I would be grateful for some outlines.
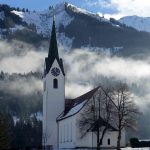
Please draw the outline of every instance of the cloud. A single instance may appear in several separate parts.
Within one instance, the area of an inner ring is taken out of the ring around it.
[[[130,87],[131,92],[134,94],[139,105],[140,105],[144,108],[149,102],[150,97],[149,93],[150,89],[150,60],[148,57],[144,60],[137,60],[130,58],[126,58],[115,56],[111,56],[111,53],[99,52],[93,52],[94,49],[85,48],[79,49],[75,49],[70,52],[64,50],[64,47],[59,47],[60,55],[63,59],[66,73],[66,97],[70,97],[74,98],[81,95],[90,90],[99,84],[103,84],[107,85],[112,84],[117,81],[126,82]],[[39,71],[43,72],[44,59],[47,55],[47,52],[41,51],[36,51],[36,49],[30,45],[26,45],[25,43],[21,43],[16,41],[11,42],[13,43],[0,42],[0,70],[10,73],[27,73],[31,71]],[[18,93],[22,94],[24,93],[28,94],[38,90],[42,91],[42,80],[34,78],[28,81],[28,80],[23,78],[7,83],[2,87],[8,87],[8,89],[14,93]],[[94,50],[98,51],[98,47]]]
[[[84,7],[89,10],[92,11],[96,12],[100,12],[102,14],[113,14],[118,12],[118,11],[114,5],[112,4],[110,0],[85,0],[85,3],[84,1],[83,7]]]
[[[101,13],[105,13],[105,17],[108,18],[113,17],[117,19],[118,19],[124,16],[128,16],[137,15],[143,17],[150,17],[150,1],[146,0],[144,2],[140,0],[93,0],[86,0],[88,6],[95,7],[95,8],[99,7],[99,11]],[[97,10],[98,12],[98,9],[96,9]]]
[[[88,80],[93,79],[94,76],[101,76],[112,77],[116,78],[120,80],[127,80],[131,82],[134,82],[141,79],[148,78],[150,75],[150,65],[149,60],[144,60],[146,61],[140,60],[136,60],[129,58],[125,58],[114,56],[112,57],[108,55],[93,53],[95,52],[90,52],[88,49],[84,50],[80,50],[76,49],[73,53],[69,54],[65,54],[65,60],[66,64],[70,64],[71,69],[70,67],[68,74],[68,79],[71,80],[75,80],[90,81]]]
[[[112,7],[110,0],[93,0],[95,1],[91,0],[86,0],[84,1],[88,4],[86,5],[92,6],[106,7],[104,8],[108,7],[108,8]]]
[[[0,44],[0,70],[3,70],[4,72],[15,73],[22,73],[29,72],[33,71],[33,72],[37,71],[41,71],[43,64],[44,66],[44,58],[46,55],[46,53],[41,51],[37,52],[36,48],[31,45],[22,42],[14,41],[10,42],[10,43],[5,41],[1,41]]]
[[[117,9],[120,15],[121,17],[121,15],[123,16],[132,15],[136,15],[144,17],[150,16],[150,1],[133,0],[123,0],[125,1],[117,0],[111,0],[112,5],[114,5]]]
[[[79,96],[87,92],[100,84],[109,86],[109,84],[112,84],[118,81],[126,82],[129,86],[132,94],[134,98],[140,109],[143,113],[140,130],[141,130],[139,134],[141,136],[143,131],[148,137],[149,133],[148,130],[143,125],[150,113],[149,109],[150,103],[150,60],[148,57],[144,60],[138,60],[130,58],[125,58],[117,56],[112,56],[107,50],[107,53],[104,52],[94,52],[93,53],[94,49],[87,48],[77,49],[73,49],[72,52],[64,51],[67,49],[63,47],[59,47],[60,55],[63,59],[65,68],[66,76],[66,86],[65,84],[66,96],[68,98],[74,98]],[[36,51],[36,48],[24,43],[21,43],[17,41],[10,42],[12,43],[4,42],[0,42],[0,70],[10,73],[16,72],[17,73],[21,73],[33,71],[43,71],[44,58],[47,56],[47,52],[41,51]],[[16,76],[19,77],[12,80],[6,80],[0,81],[0,90],[2,90],[6,93],[14,94],[15,96],[22,97],[27,96],[27,99],[33,99],[29,94],[34,95],[34,93],[42,92],[43,84],[42,79],[33,77],[28,78]],[[95,48],[95,51],[100,50],[97,48]]]
[[[75,98],[83,94],[85,94],[85,92],[90,91],[93,87],[89,84],[82,84],[78,82],[76,83],[72,83],[74,82],[68,83],[67,81],[65,89],[66,93],[66,97],[69,98]]]
[[[30,78],[26,78],[24,77],[20,78],[16,78],[18,77],[16,76],[17,77],[12,80],[4,81],[0,81],[0,90],[3,91],[3,90],[14,95],[22,96],[27,95],[28,95],[41,91],[42,87],[42,82],[41,80],[34,77]]]
[[[64,53],[63,59],[64,57],[65,59],[65,65],[67,69],[66,76],[66,92],[67,96],[75,97],[80,95],[90,90],[96,86],[100,85],[107,85],[115,83],[116,81],[120,81],[125,82],[129,85],[130,89],[133,94],[136,101],[139,106],[144,110],[146,106],[150,103],[150,97],[149,93],[150,89],[150,77],[149,79],[150,73],[150,65],[149,58],[146,59],[148,60],[137,60],[130,58],[124,58],[116,56],[112,56],[107,54],[101,53],[96,53],[92,52],[88,49],[76,49],[71,53]]]

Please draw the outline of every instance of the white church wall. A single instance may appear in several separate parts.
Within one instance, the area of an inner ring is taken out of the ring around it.
[[[44,80],[46,81],[46,89],[44,93],[43,91],[43,110],[44,114],[43,115],[43,131],[45,135],[46,133],[46,145],[52,145],[55,147],[57,147],[57,126],[56,119],[61,112],[63,112],[64,108],[65,90],[64,76],[62,72],[61,72],[59,76],[55,77],[51,74],[51,69],[48,74],[46,76]],[[51,68],[56,67],[60,69],[61,70],[58,64],[56,58]],[[58,88],[54,88],[53,85],[53,80],[56,79],[58,80]]]
[[[124,147],[126,146],[126,130],[124,129],[122,130],[121,139],[121,146]]]
[[[114,148],[117,146],[117,142],[118,132],[116,131],[107,131],[104,136],[101,147]],[[123,131],[122,134],[121,143],[121,147],[125,147],[126,145],[125,139],[124,136],[125,135]],[[94,147],[96,147],[96,141],[97,137],[96,139],[96,134],[94,134],[93,139],[94,143],[93,144]],[[101,138],[101,135],[100,136]]]
[[[79,113],[75,115],[76,133],[76,145],[74,146],[79,147],[96,147],[96,144],[97,138],[95,133],[89,132],[82,138],[81,137],[81,131],[79,125],[79,120],[81,119],[81,115],[83,112],[83,108]],[[107,131],[105,135],[103,140],[102,147],[115,147],[117,146],[117,142],[118,132],[116,131]],[[121,147],[125,147],[126,145],[126,143],[125,130],[122,131],[121,140]],[[109,145],[108,140],[110,140],[110,144]]]
[[[79,123],[79,119],[81,116],[80,115],[82,111],[82,109],[75,117],[76,132],[76,145],[74,146],[79,147],[92,147],[92,143],[93,145],[92,140],[92,134],[93,133],[89,132],[82,138],[82,131],[80,130]]]
[[[76,138],[75,140],[76,135],[76,131],[75,120],[75,116],[71,116],[71,117],[64,119],[58,122],[59,132],[59,147],[60,149],[65,148],[75,148]]]

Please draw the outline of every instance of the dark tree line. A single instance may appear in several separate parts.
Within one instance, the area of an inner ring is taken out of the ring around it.
[[[8,121],[5,115],[1,113],[0,114],[0,148],[1,150],[4,149],[8,149],[10,146],[10,141],[9,130],[9,126]]]
[[[31,118],[27,119],[20,119],[17,121],[13,119],[10,115],[7,115],[3,113],[1,113],[0,116],[0,149],[20,149],[34,147],[41,147],[42,143],[42,122],[38,120],[37,119],[35,116]]]
[[[22,119],[16,123],[17,124],[13,126],[13,133],[14,137],[12,141],[11,147],[16,148],[34,147],[39,147],[43,144],[41,143],[42,141],[42,122],[37,120],[36,117],[34,117],[27,120],[22,120]]]

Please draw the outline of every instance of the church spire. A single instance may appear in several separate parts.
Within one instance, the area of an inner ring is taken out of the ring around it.
[[[56,33],[55,21],[55,17],[53,15],[53,22],[51,34],[50,43],[49,49],[48,56],[49,57],[45,58],[45,64],[44,75],[46,75],[49,71],[50,70],[53,63],[55,59],[56,59],[58,63],[63,74],[64,75],[65,75],[64,70],[62,58],[61,60],[59,57],[57,42]]]
[[[53,16],[53,24],[51,33],[50,44],[48,57],[52,57],[51,58],[53,57],[53,59],[56,59],[54,58],[59,59],[58,49],[57,44],[56,33],[55,20],[55,16]]]

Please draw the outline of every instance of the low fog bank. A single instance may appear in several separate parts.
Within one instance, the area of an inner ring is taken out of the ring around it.
[[[150,60],[148,56],[144,59],[125,58],[113,55],[109,52],[100,52],[97,47],[96,50],[98,52],[92,52],[93,48],[92,49],[88,48],[75,49],[71,52],[65,51],[64,47],[61,46],[59,49],[60,55],[63,59],[65,68],[66,76],[66,97],[73,98],[81,95],[95,87],[101,84],[107,86],[112,85],[119,81],[127,83],[134,97],[135,101],[140,108],[141,112],[143,112],[143,116],[140,120],[140,122],[145,122],[145,124],[140,123],[139,130],[140,128],[140,136],[146,138],[150,132],[148,128],[148,124],[150,124],[147,119],[150,114],[149,105],[150,107]],[[10,74],[16,73],[20,74],[31,72],[43,72],[44,64],[44,59],[47,55],[48,51],[41,51],[46,48],[39,48],[42,50],[38,51],[31,45],[27,45],[26,43],[22,43],[15,41],[10,43],[4,42],[0,42],[0,70],[1,70]],[[1,81],[0,86],[0,90],[6,90],[16,94],[21,95],[27,95],[34,92],[38,91],[42,92],[42,75],[41,78],[35,78],[33,77],[29,79],[25,78],[19,78],[13,81]]]

